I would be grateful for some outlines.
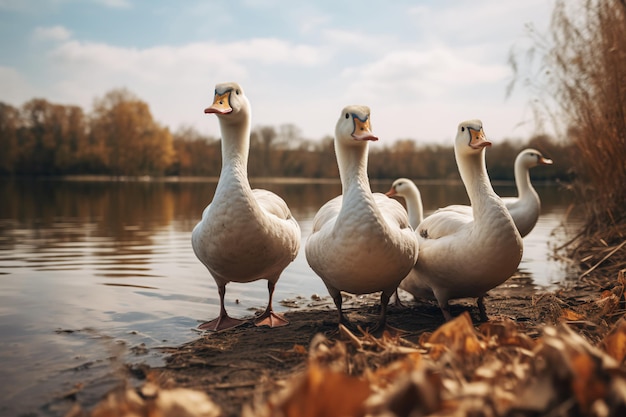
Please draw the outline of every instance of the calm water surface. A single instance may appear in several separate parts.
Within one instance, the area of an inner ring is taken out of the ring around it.
[[[119,381],[122,362],[145,362],[157,366],[162,359],[156,347],[177,345],[198,337],[194,329],[199,321],[214,318],[219,313],[219,299],[214,281],[192,252],[190,233],[213,194],[216,184],[212,182],[144,182],[14,181],[0,180],[0,368],[0,415],[63,415],[69,403],[61,399],[80,384],[79,399],[82,403],[96,400]],[[537,187],[543,203],[542,215],[536,227],[525,239],[525,251],[519,272],[527,276],[529,284],[542,288],[558,285],[573,274],[566,264],[551,260],[552,248],[563,242],[557,231],[571,202],[571,195],[557,186]],[[257,182],[253,186],[266,188],[283,195],[301,226],[304,241],[310,232],[313,216],[322,204],[340,192],[340,184],[288,184]],[[279,301],[303,296],[302,306],[314,294],[328,296],[323,283],[307,266],[302,246],[299,256],[284,272],[276,288],[275,309],[280,312],[291,308]],[[248,284],[229,284],[226,293],[228,312],[237,317],[248,316],[267,305],[266,281]],[[426,215],[437,208],[449,204],[467,204],[467,198],[462,185],[420,184]],[[372,182],[373,191],[388,191],[391,182]],[[514,186],[495,187],[501,195],[515,195]]]

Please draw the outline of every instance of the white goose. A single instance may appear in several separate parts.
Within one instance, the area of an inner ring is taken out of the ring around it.
[[[220,315],[215,319],[202,324],[198,328],[216,331],[236,326],[244,321],[230,317],[224,308],[225,286],[230,282],[244,283],[262,279],[268,280],[269,301],[265,312],[256,318],[255,324],[273,327],[289,324],[286,320],[272,311],[272,299],[275,285],[282,272],[298,253],[301,235],[299,226],[285,202],[277,195],[267,190],[251,189],[247,175],[251,114],[249,102],[238,83],[223,83],[216,86],[213,104],[204,111],[218,116],[222,137],[222,166],[219,181],[212,201],[203,212],[201,220],[192,231],[192,246],[197,257],[207,268],[217,284],[220,297]]]
[[[541,205],[539,197],[530,180],[529,169],[539,165],[549,165],[553,163],[552,160],[545,158],[539,151],[532,149],[527,149],[522,151],[517,155],[514,166],[514,170],[516,186],[518,193],[518,197],[502,197],[502,200],[507,208],[521,236],[524,237],[534,228],[539,217]],[[446,208],[449,210],[454,210],[461,213],[472,214],[472,207],[463,205],[453,205]]]
[[[423,205],[420,191],[416,185],[412,180],[405,178],[398,178],[392,184],[391,188],[384,194],[390,197],[397,197],[404,198],[409,218],[409,222],[412,228],[416,231],[418,226],[423,220]],[[409,292],[415,297],[430,299],[435,299],[432,290],[424,283],[418,279],[412,279],[406,282],[403,280],[399,287]],[[397,290],[394,295],[396,305],[402,306],[398,292]],[[415,273],[411,269],[409,275]],[[408,288],[410,284],[410,291]]]
[[[514,166],[515,181],[518,194],[518,197],[503,197],[502,199],[510,213],[522,237],[526,236],[533,229],[537,222],[540,213],[541,205],[539,196],[533,187],[530,178],[529,170],[534,167],[541,165],[551,165],[553,161],[545,157],[538,151],[534,149],[525,149],[517,155]]]
[[[410,225],[415,231],[423,219],[423,205],[420,191],[416,185],[412,180],[405,178],[397,178],[392,184],[390,189],[385,194],[389,197],[397,196],[405,199]]]
[[[516,270],[522,257],[523,248],[522,239],[505,205],[492,188],[485,165],[485,147],[492,145],[485,137],[481,120],[471,120],[459,124],[454,146],[456,162],[471,203],[471,214],[454,206],[440,209],[423,220],[416,231],[419,239],[419,259],[413,270],[399,287],[411,292],[411,286],[423,287],[424,283],[432,289],[446,320],[451,319],[448,303],[450,299],[470,297],[477,297],[481,318],[486,319],[483,297],[486,292],[507,280]]]
[[[373,331],[385,326],[387,305],[391,295],[416,262],[418,253],[417,238],[409,224],[407,213],[400,203],[380,193],[372,194],[367,174],[368,142],[378,140],[370,128],[370,109],[365,106],[348,106],[343,109],[335,129],[335,149],[342,185],[342,195],[331,200],[320,208],[313,221],[313,230],[307,240],[305,250],[307,260],[312,269],[322,278],[338,310],[339,322],[347,324],[342,308],[341,291],[357,294],[372,293],[382,291],[380,318]]]

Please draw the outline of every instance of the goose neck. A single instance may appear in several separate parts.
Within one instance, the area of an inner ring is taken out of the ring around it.
[[[492,186],[488,176],[485,160],[485,150],[483,149],[480,153],[459,157],[457,154],[457,162],[460,174],[470,200],[471,205],[475,219],[477,219],[484,213],[488,211],[490,202],[499,200]]]
[[[423,217],[423,206],[420,193],[417,191],[409,197],[405,199],[407,206],[407,210],[409,214],[409,223],[415,230],[421,221],[422,223]]]
[[[353,190],[359,190],[371,192],[369,181],[367,174],[368,150],[368,144],[365,143],[360,146],[335,146],[342,186],[343,194],[347,194]]]
[[[520,198],[529,192],[532,192],[533,187],[530,181],[530,176],[529,169],[521,164],[515,164],[515,181],[518,194]]]
[[[249,146],[250,124],[247,120],[243,123],[234,124],[226,121],[220,120],[220,128],[222,135],[221,148],[222,146],[222,174],[229,171],[240,174],[247,177],[247,169],[249,150]]]

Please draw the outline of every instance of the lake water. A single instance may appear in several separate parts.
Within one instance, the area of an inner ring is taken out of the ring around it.
[[[121,360],[161,364],[162,358],[156,347],[178,345],[198,337],[195,329],[200,321],[216,317],[219,311],[219,299],[214,281],[191,250],[190,233],[213,194],[216,183],[207,181],[170,182],[38,181],[0,181],[0,372],[0,415],[62,415],[68,409],[63,397],[77,388],[81,403],[94,401],[120,381]],[[568,265],[552,260],[552,248],[562,243],[558,229],[571,202],[571,194],[557,186],[539,186],[538,191],[542,200],[542,214],[536,227],[525,239],[525,251],[519,272],[527,276],[528,285],[545,288],[557,285],[573,275]],[[340,192],[340,184],[253,182],[253,186],[270,189],[284,197],[302,227],[303,242],[310,232],[313,216],[322,204]],[[284,272],[276,287],[274,309],[283,312],[293,307],[279,301],[300,296],[303,304],[314,294],[328,296],[324,284],[307,265],[302,246],[299,256]],[[247,284],[228,284],[225,308],[235,317],[250,316],[268,303],[266,281]],[[468,203],[461,184],[419,184],[427,214],[446,204]],[[512,185],[495,187],[501,195],[514,195],[515,189]],[[390,182],[372,182],[373,191],[388,191]]]

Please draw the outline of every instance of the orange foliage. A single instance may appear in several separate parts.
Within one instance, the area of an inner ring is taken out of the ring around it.
[[[430,349],[430,355],[433,359],[437,360],[444,352],[449,351],[457,355],[466,355],[470,357],[480,354],[484,349],[484,343],[479,340],[478,335],[475,330],[468,312],[464,313],[443,325],[430,335],[426,341],[425,346]]]
[[[327,369],[311,364],[305,374],[296,382],[297,386],[291,390],[288,398],[283,402],[270,406],[271,411],[270,415],[278,415],[286,417],[302,417],[365,416],[365,410],[364,402],[372,394],[368,381],[350,376],[344,373]]]

